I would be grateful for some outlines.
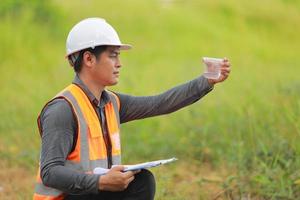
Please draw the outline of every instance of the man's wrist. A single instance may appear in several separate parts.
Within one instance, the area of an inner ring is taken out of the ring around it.
[[[104,178],[105,175],[101,175],[100,177],[99,175],[98,184],[98,189],[101,191],[105,189],[104,186],[104,182],[103,177],[105,180],[105,176]]]
[[[207,79],[208,83],[212,86],[214,86],[214,85],[216,82],[212,79]]]

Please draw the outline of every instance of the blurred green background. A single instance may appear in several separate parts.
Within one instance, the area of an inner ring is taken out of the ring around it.
[[[37,167],[40,147],[40,140],[36,124],[37,115],[45,103],[73,80],[74,74],[64,57],[66,37],[72,26],[80,20],[87,17],[103,17],[116,28],[123,42],[131,44],[135,47],[130,51],[122,53],[121,57],[123,65],[120,83],[111,90],[134,95],[149,95],[156,94],[201,75],[203,71],[202,56],[228,57],[232,64],[232,72],[230,78],[222,84],[216,85],[214,90],[201,100],[191,106],[170,115],[122,124],[122,146],[124,163],[133,163],[166,158],[175,156],[180,159],[176,163],[152,170],[157,178],[157,192],[156,199],[280,199],[300,199],[300,146],[299,142],[300,136],[300,57],[300,0],[254,0],[250,1],[228,0],[148,0],[73,1],[3,0],[0,3],[0,102],[0,199],[31,199]]]

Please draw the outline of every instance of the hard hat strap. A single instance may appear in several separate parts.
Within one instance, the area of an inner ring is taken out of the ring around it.
[[[75,64],[77,59],[78,59],[80,53],[79,52],[75,52],[77,53],[74,53],[70,55],[69,54],[68,60],[69,58],[69,63],[72,64],[70,65],[74,67]]]

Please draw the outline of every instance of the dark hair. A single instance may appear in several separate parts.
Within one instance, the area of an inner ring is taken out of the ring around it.
[[[98,60],[98,58],[102,52],[103,53],[107,48],[107,46],[105,45],[101,46],[97,46],[94,48],[88,48],[80,51],[79,54],[79,55],[74,64],[74,68],[73,66],[75,72],[78,73],[81,71],[82,66],[83,54],[87,51],[88,51],[94,55]]]

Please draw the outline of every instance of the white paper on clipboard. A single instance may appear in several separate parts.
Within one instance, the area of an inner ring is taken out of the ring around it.
[[[132,165],[124,165],[124,172],[129,171],[133,171],[142,169],[146,169],[162,165],[178,160],[177,158],[173,157],[173,158],[162,160],[160,160],[148,162]],[[105,174],[109,171],[109,169],[98,167],[96,167],[93,171],[94,174],[104,175]]]

